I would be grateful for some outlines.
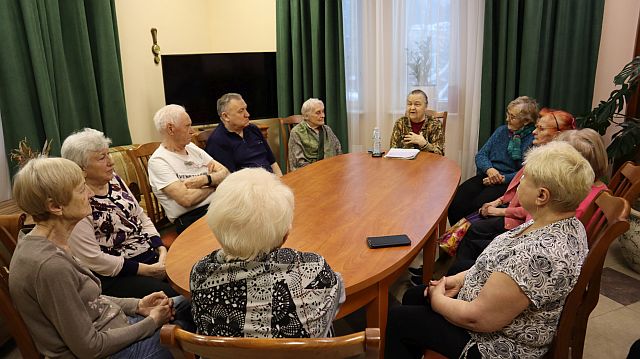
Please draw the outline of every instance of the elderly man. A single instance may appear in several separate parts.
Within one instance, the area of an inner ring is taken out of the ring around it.
[[[205,214],[216,186],[230,173],[222,164],[216,161],[204,151],[191,142],[192,130],[190,117],[182,106],[174,105],[168,105],[158,110],[154,117],[154,123],[162,138],[162,143],[148,161],[149,180],[153,191],[163,207],[168,217],[176,226],[176,230],[179,234],[192,223]]]
[[[304,121],[297,125],[291,130],[289,142],[289,164],[291,171],[295,170],[322,159],[342,154],[341,145],[337,138],[329,126],[325,125],[325,115],[323,102],[315,98],[311,98],[303,103],[301,110]]]
[[[246,103],[238,93],[227,93],[217,100],[217,109],[222,125],[217,128],[208,139],[205,151],[225,166],[231,172],[246,168],[260,167],[279,176],[283,176],[281,170],[265,138],[257,127],[249,122],[249,114]]]

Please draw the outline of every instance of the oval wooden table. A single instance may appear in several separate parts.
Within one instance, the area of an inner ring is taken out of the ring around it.
[[[283,176],[283,181],[292,188],[295,196],[295,209],[292,229],[284,247],[321,254],[334,270],[342,274],[346,288],[347,299],[339,311],[338,319],[366,305],[367,327],[380,327],[383,334],[386,324],[389,286],[407,267],[423,247],[425,278],[430,278],[436,249],[435,242],[439,230],[446,222],[446,212],[460,181],[460,169],[456,162],[441,156],[429,153],[421,153],[413,160],[374,158],[365,153],[351,153],[323,160]],[[202,217],[180,234],[172,245],[166,259],[166,270],[170,283],[180,292],[188,296],[190,271],[194,263],[220,246]],[[405,233],[411,240],[411,246],[374,249],[367,248],[366,237]]]

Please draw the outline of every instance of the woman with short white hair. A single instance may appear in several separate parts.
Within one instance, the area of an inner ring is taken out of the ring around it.
[[[325,124],[325,108],[323,102],[316,98],[310,98],[302,104],[301,113],[304,120],[291,130],[288,147],[289,147],[289,166],[291,171],[298,169],[316,161],[342,154],[341,145],[339,141],[329,126]]]
[[[575,210],[590,190],[595,178],[590,164],[579,152],[566,142],[556,141],[532,150],[526,155],[526,165],[518,190],[520,201],[533,219],[495,238],[469,270],[431,282],[428,286],[414,287],[405,293],[402,306],[391,308],[386,331],[385,358],[420,358],[425,349],[433,350],[448,357],[487,358],[509,357],[526,358],[541,358],[546,354],[554,337],[565,300],[577,281],[584,260],[588,252],[586,233],[583,225],[575,216]]]
[[[219,336],[246,337],[326,337],[340,305],[345,299],[345,290],[341,276],[332,270],[323,257],[314,253],[302,253],[290,248],[281,248],[289,233],[293,217],[294,199],[293,192],[274,175],[262,169],[252,168],[231,173],[217,188],[207,214],[207,223],[222,246],[195,264],[191,272],[190,287],[194,317],[199,334]]]
[[[102,290],[104,294],[120,297],[141,297],[157,291],[162,291],[169,296],[179,295],[164,279],[166,275],[164,264],[167,250],[162,244],[159,233],[123,180],[114,171],[114,164],[109,152],[110,139],[98,130],[86,128],[66,137],[61,149],[62,157],[72,160],[82,168],[87,185],[95,194],[90,200],[92,211],[91,215],[84,218],[76,225],[69,239],[69,245],[73,255],[96,274],[102,282]]]

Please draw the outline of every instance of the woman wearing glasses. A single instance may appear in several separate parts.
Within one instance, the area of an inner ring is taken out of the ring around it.
[[[460,243],[456,256],[456,261],[449,270],[448,275],[456,274],[471,267],[476,259],[495,237],[522,224],[531,217],[521,204],[517,194],[517,190],[525,167],[523,167],[514,177],[501,197],[494,201],[483,204],[479,211],[484,218],[472,224]],[[545,108],[541,110],[539,119],[535,127],[533,146],[542,146],[554,140],[563,131],[575,129],[576,124],[575,119],[570,113],[564,111]],[[601,155],[595,156],[592,165],[598,177],[603,176],[602,164],[604,160],[606,170],[606,152],[603,160]],[[575,213],[578,218],[586,206],[583,206]]]
[[[477,175],[469,179],[459,186],[448,212],[449,223],[453,225],[465,216],[477,211],[483,204],[497,198],[507,189],[507,185],[513,178],[516,172],[521,168],[524,153],[531,146],[533,139],[534,124],[538,118],[538,106],[535,100],[526,96],[521,96],[510,102],[506,112],[506,125],[500,126],[492,135],[476,155]]]

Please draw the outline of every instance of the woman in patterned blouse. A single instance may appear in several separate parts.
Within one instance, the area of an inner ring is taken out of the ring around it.
[[[416,89],[410,92],[407,98],[406,112],[404,116],[397,120],[394,125],[392,132],[390,144],[390,148],[413,148],[442,155],[444,154],[444,143],[445,139],[443,130],[442,123],[426,113],[428,102],[427,95],[421,90]]]
[[[120,297],[133,297],[140,298],[157,291],[164,291],[169,297],[178,295],[164,279],[166,275],[164,263],[167,249],[163,246],[158,232],[122,179],[114,173],[112,160],[109,154],[109,146],[111,140],[95,129],[86,128],[66,138],[61,149],[62,156],[75,162],[82,168],[87,184],[95,194],[91,199],[92,214],[78,223],[74,229],[69,240],[70,249],[75,257],[84,265],[96,273],[101,281],[103,294]]]
[[[206,218],[209,226],[215,235],[222,248],[207,255],[193,266],[190,277],[190,289],[194,319],[199,334],[218,336],[241,337],[293,338],[300,337],[327,337],[340,304],[345,301],[345,288],[340,274],[333,271],[323,257],[317,254],[300,252],[290,248],[281,248],[289,233],[292,224],[294,197],[292,191],[273,174],[261,168],[246,168],[231,174],[219,185],[213,196]]]
[[[575,210],[589,191],[594,180],[594,173],[589,163],[569,143],[558,141],[531,150],[526,157],[526,165],[518,191],[521,204],[533,215],[533,219],[497,237],[485,250],[469,270],[430,283],[429,287],[416,287],[406,292],[401,306],[391,309],[386,332],[386,358],[419,358],[424,349],[431,349],[453,359],[465,354],[468,358],[539,358],[545,355],[553,339],[566,297],[575,285],[588,250],[584,227],[575,216]],[[571,168],[571,176],[566,175]]]

